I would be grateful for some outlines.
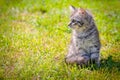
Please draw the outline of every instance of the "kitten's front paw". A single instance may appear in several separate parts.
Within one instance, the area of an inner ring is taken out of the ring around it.
[[[79,56],[77,59],[77,64],[81,66],[84,65],[88,65],[90,58],[87,56],[81,56],[83,57]]]

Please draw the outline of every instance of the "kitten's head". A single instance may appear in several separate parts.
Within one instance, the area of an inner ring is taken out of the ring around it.
[[[70,24],[69,22],[68,26],[73,29],[77,29],[77,30],[87,26],[88,25],[89,25],[92,19],[92,16],[88,13],[89,12],[81,8],[78,8],[78,9],[72,6],[70,6],[71,13],[70,20]]]

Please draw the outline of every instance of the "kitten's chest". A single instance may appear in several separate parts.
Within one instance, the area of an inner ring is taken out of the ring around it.
[[[83,48],[86,49],[90,47],[91,46],[93,46],[93,39],[89,38],[86,39],[86,38],[81,39],[77,38],[74,37],[73,40],[75,46],[79,48]]]

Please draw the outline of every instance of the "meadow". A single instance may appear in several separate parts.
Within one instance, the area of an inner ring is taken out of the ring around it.
[[[120,1],[118,0],[63,0],[0,0],[0,80],[120,80]],[[70,42],[71,33],[71,29],[69,29],[67,25],[68,25],[70,13],[69,8],[70,5],[74,5],[76,7],[81,7],[87,9],[91,11],[94,17],[94,19],[100,33],[100,39],[102,44],[101,51],[101,67],[96,69],[96,67],[91,66],[83,68],[79,68],[75,65],[71,66],[72,65],[66,65],[64,61],[64,58],[67,52],[68,46]]]

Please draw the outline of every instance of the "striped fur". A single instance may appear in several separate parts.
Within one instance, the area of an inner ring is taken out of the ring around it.
[[[91,14],[89,14],[89,12],[85,10],[80,8],[81,9],[76,9],[75,7],[71,6],[70,9],[72,9],[72,15],[70,17],[70,23],[68,25],[72,30],[72,35],[71,42],[69,46],[68,52],[65,59],[67,63],[73,64],[75,63],[79,65],[89,65],[87,64],[91,61],[95,61],[95,62],[99,67],[100,65],[100,46],[99,33],[93,19]]]

